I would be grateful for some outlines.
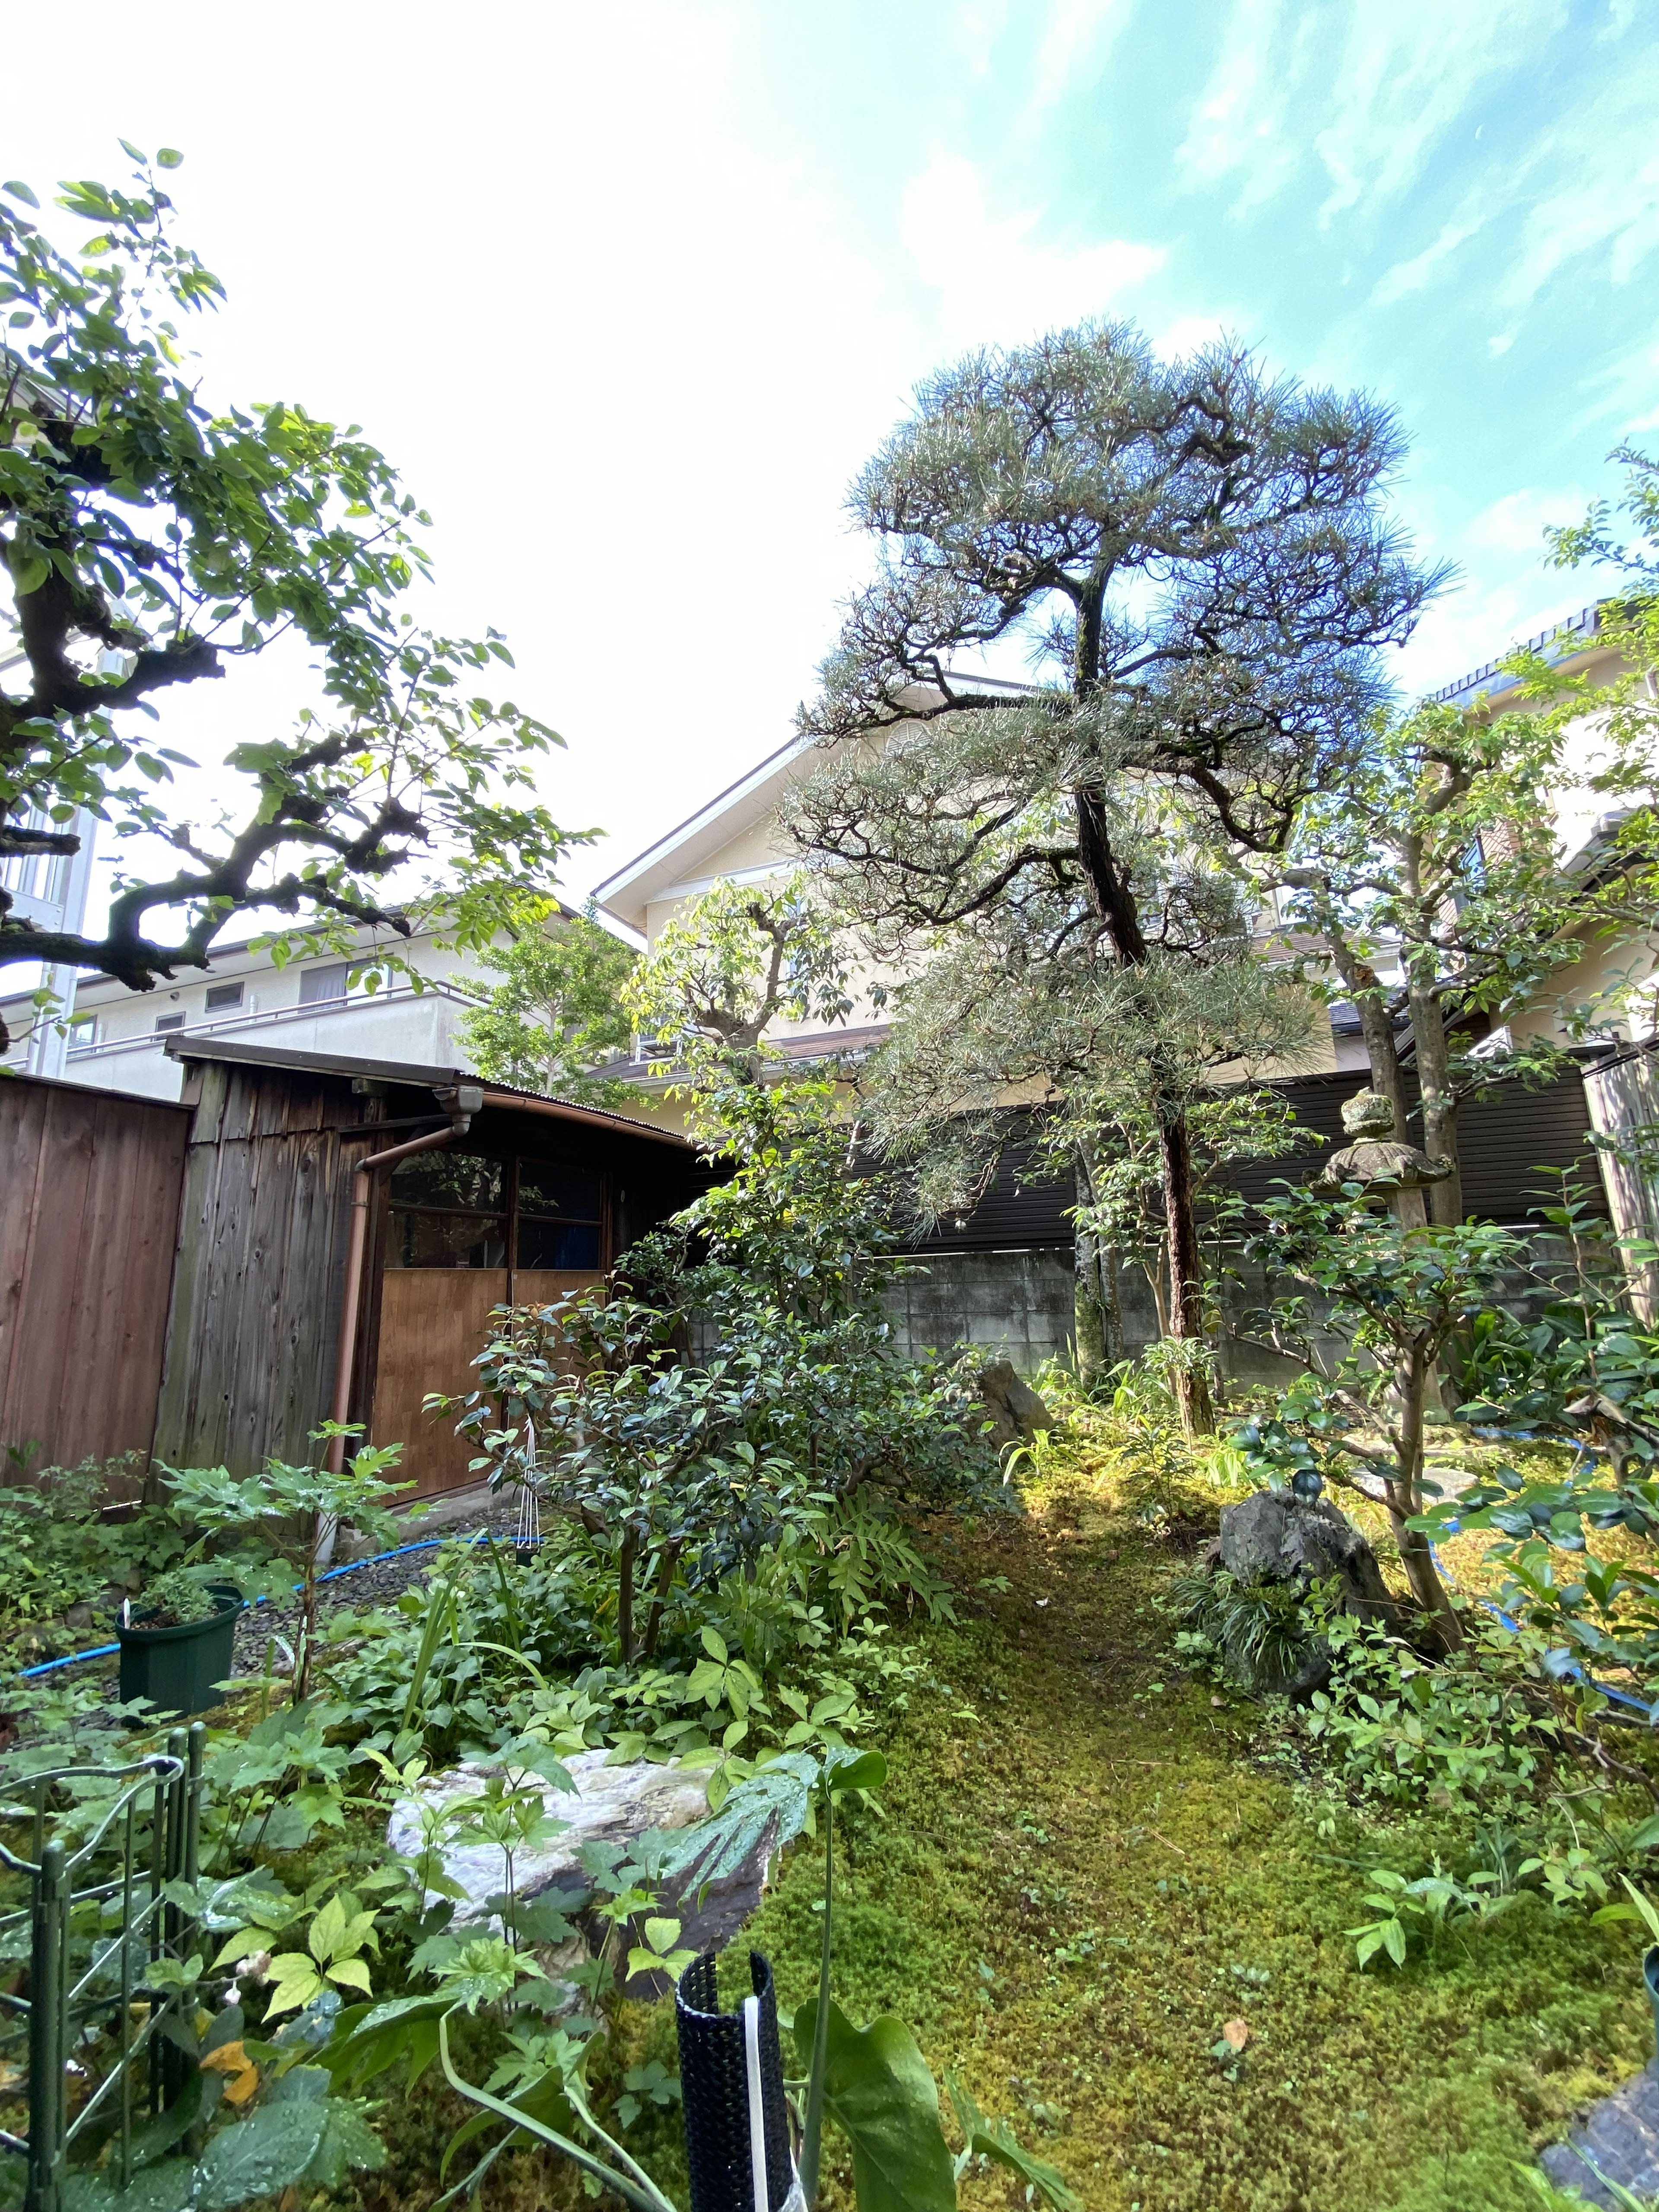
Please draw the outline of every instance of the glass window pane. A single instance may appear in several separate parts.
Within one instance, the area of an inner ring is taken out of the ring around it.
[[[517,1263],[520,1269],[598,1270],[599,1264],[599,1232],[598,1224],[521,1218],[519,1227]]]
[[[601,1213],[599,1172],[595,1169],[520,1160],[519,1209],[521,1216],[559,1217],[568,1219],[598,1222]]]
[[[407,1159],[392,1171],[390,1193],[394,1205],[462,1208],[481,1212],[495,1212],[503,1206],[503,1166],[500,1161],[448,1150],[437,1150]]]
[[[397,1267],[504,1267],[506,1256],[505,1220],[501,1218],[452,1213],[396,1212],[392,1216],[389,1265]]]
[[[301,969],[300,980],[300,1004],[312,1004],[343,998],[347,995],[350,963],[343,962],[315,965]]]
[[[236,1007],[242,1004],[244,991],[243,981],[237,981],[210,986],[205,994],[205,1007],[210,1012]]]

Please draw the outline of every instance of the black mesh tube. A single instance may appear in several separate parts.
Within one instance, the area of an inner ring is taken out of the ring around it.
[[[698,1957],[682,1976],[677,1990],[676,2009],[691,2212],[782,2212],[793,2181],[775,1988],[769,1962],[759,1953],[750,1953],[751,1984],[759,2003],[758,2035],[768,2204],[756,2206],[751,2154],[746,2047],[743,2014],[720,2012],[716,1980],[716,1954],[711,1951]]]

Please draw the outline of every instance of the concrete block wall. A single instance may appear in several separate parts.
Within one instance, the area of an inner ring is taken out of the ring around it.
[[[958,1343],[969,1344],[989,1358],[1006,1356],[1022,1375],[1030,1376],[1048,1358],[1071,1358],[1073,1332],[1074,1268],[1069,1249],[935,1252],[909,1262],[910,1271],[888,1291],[884,1300],[899,1343],[915,1354],[926,1349],[946,1351]]]

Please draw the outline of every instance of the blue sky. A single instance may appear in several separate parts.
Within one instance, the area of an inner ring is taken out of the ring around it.
[[[1402,687],[1432,689],[1595,594],[1595,580],[1545,572],[1539,532],[1614,483],[1603,457],[1622,436],[1659,435],[1659,41],[1639,0],[545,0],[538,6],[294,2],[278,15],[156,0],[143,11],[82,0],[73,97],[64,96],[62,32],[40,11],[9,26],[0,124],[5,174],[114,173],[116,134],[185,150],[177,189],[186,231],[230,287],[230,307],[200,334],[206,381],[223,396],[289,398],[363,422],[434,512],[439,620],[505,628],[520,658],[519,696],[567,736],[546,792],[564,818],[612,833],[569,873],[580,891],[780,741],[867,554],[845,528],[841,493],[923,373],[959,351],[1099,314],[1133,318],[1167,351],[1228,329],[1281,372],[1375,391],[1396,406],[1413,445],[1398,507],[1425,550],[1463,575],[1399,659]],[[175,732],[204,759],[287,712],[303,672],[276,665],[180,703]]]

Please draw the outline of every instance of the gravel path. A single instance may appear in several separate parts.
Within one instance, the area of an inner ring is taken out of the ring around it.
[[[396,1557],[353,1563],[319,1583],[319,1620],[340,1609],[361,1612],[392,1604],[404,1589],[424,1577],[437,1557],[437,1543],[469,1537],[487,1528],[499,1541],[510,1537],[516,1514],[516,1505],[510,1500],[447,1524],[430,1540],[412,1534],[408,1541],[431,1547],[404,1552]],[[274,1634],[291,1645],[300,1621],[298,1598],[283,1604],[270,1602],[247,1608],[239,1620],[234,1647],[234,1670],[240,1674],[263,1673],[268,1641]]]

